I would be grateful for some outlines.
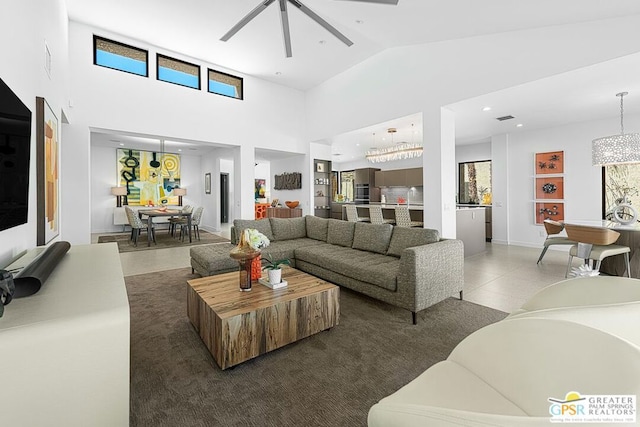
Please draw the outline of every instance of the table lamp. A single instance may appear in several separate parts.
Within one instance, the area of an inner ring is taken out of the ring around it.
[[[111,190],[111,194],[116,196],[117,200],[117,207],[122,207],[123,203],[122,202],[122,198],[124,195],[124,200],[125,200],[124,204],[126,205],[128,204],[127,197],[127,188],[125,187],[112,187]]]
[[[183,203],[182,197],[188,194],[186,188],[175,188],[173,191],[174,195],[177,195],[178,197],[178,205],[182,207]]]

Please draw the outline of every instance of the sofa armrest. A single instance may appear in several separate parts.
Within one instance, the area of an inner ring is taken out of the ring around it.
[[[402,298],[414,298],[410,303],[415,313],[462,291],[464,286],[464,250],[462,241],[455,239],[444,239],[434,243],[405,249],[400,259],[400,267],[398,275],[398,292],[406,295]]]

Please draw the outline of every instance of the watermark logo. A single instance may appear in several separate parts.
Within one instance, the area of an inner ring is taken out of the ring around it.
[[[551,417],[550,421],[557,423],[578,423],[582,422],[599,423],[636,423],[636,395],[582,395],[578,392],[572,391],[567,393],[564,399],[549,397],[548,400],[550,402],[549,411]]]

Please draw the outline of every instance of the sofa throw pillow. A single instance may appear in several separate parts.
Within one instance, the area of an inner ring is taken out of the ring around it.
[[[438,242],[440,238],[438,230],[428,229],[413,228],[393,227],[393,231],[387,254],[393,256],[400,257],[405,248],[418,246]]]
[[[334,219],[328,219],[327,243],[328,243],[346,247],[351,247],[353,242],[353,238],[355,226],[356,223]]]
[[[393,226],[389,224],[371,224],[359,222],[355,224],[354,237],[352,247],[356,249],[379,253],[382,254],[386,254],[391,238]]]
[[[306,222],[306,233],[307,237],[313,239],[325,242],[327,241],[327,236],[329,219],[322,218],[310,215],[305,216]]]
[[[299,217],[301,218],[270,218],[271,228],[275,241],[279,241],[288,240],[306,237],[306,223],[305,218]]]
[[[271,225],[269,219],[252,220],[248,220],[236,219],[234,221],[235,235],[237,240],[239,241],[241,234],[244,230],[244,229],[251,228],[255,229],[266,236],[270,240],[275,240],[271,229]]]

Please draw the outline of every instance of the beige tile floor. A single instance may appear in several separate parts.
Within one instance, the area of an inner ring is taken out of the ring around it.
[[[465,282],[464,299],[479,304],[507,312],[517,309],[532,295],[543,287],[564,279],[568,252],[549,249],[541,265],[536,264],[541,249],[487,243],[487,251],[465,259]],[[123,271],[125,276],[141,274],[190,266],[189,247],[173,248],[124,253],[120,254]],[[216,234],[229,238],[230,225],[223,225],[222,231]],[[93,241],[97,243],[97,235],[93,235]]]

